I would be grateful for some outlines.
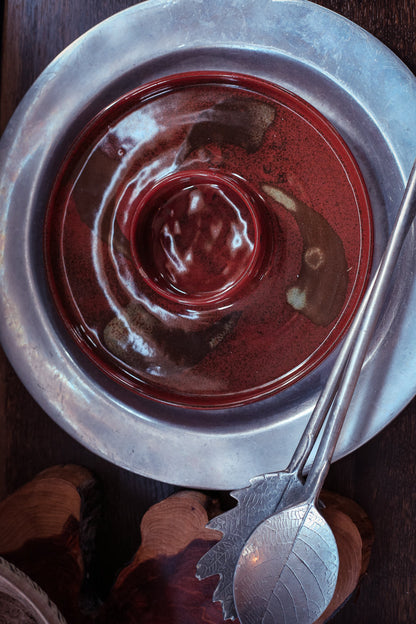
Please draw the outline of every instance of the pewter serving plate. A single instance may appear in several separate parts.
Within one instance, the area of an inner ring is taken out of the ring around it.
[[[46,205],[57,171],[72,140],[90,118],[124,93],[154,79],[180,72],[200,70],[217,70],[255,75],[283,86],[311,103],[334,125],[349,146],[363,174],[371,200],[375,229],[374,264],[380,259],[416,152],[416,78],[385,46],[351,22],[312,3],[301,0],[147,0],[106,20],[77,40],[50,64],[26,95],[12,119],[1,141],[0,275],[1,279],[1,340],[8,357],[24,384],[43,408],[66,431],[92,451],[125,468],[156,479],[185,486],[218,489],[241,488],[254,476],[286,467],[330,368],[334,354],[301,380],[273,396],[239,407],[224,409],[184,409],[137,396],[107,378],[80,351],[62,326],[50,296],[43,259],[43,228]],[[404,408],[416,392],[416,379],[408,362],[416,361],[416,329],[413,310],[416,306],[416,286],[412,279],[416,250],[413,230],[409,235],[384,313],[370,351],[335,456],[346,455],[375,435]]]

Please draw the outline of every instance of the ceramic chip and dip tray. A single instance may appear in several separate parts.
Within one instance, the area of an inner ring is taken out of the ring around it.
[[[409,70],[382,44],[351,22],[310,2],[281,0],[230,2],[179,0],[175,3],[148,0],[102,22],[71,45],[45,69],[21,103],[1,140],[1,228],[2,345],[20,378],[45,411],[69,433],[94,452],[127,469],[166,482],[198,488],[231,489],[244,486],[252,476],[284,468],[297,443],[386,242],[416,151],[416,80]],[[411,271],[416,255],[412,232],[403,252],[398,273],[364,368],[335,456],[346,455],[372,437],[399,413],[416,391],[416,383],[406,363],[416,356],[416,338],[412,320],[416,294]]]

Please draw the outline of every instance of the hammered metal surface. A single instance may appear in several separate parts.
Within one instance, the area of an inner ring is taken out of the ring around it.
[[[258,527],[243,550],[236,569],[234,587],[234,597],[241,624],[258,624],[263,621],[272,624],[313,624],[327,607],[333,595],[338,575],[339,559],[335,538],[329,526],[313,504],[306,503],[287,509],[273,516]]]

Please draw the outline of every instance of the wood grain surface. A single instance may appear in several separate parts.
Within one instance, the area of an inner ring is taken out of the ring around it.
[[[365,446],[332,466],[326,487],[354,499],[366,510],[375,527],[375,541],[368,571],[361,584],[360,590],[333,619],[334,624],[414,624],[416,619],[416,405],[415,399],[392,424]],[[127,563],[137,549],[139,541],[139,520],[149,507],[174,491],[174,487],[128,473],[91,454],[55,425],[31,398],[15,375],[5,356],[0,352],[0,498],[6,496],[43,469],[58,463],[81,463],[98,476],[104,493],[105,515],[99,529],[99,578],[103,594],[107,591],[120,568]],[[127,0],[6,0],[3,17],[0,127],[2,131],[18,103],[32,83],[50,60],[79,35],[104,18],[135,3]],[[399,56],[415,74],[416,70],[416,0],[326,0],[318,2],[352,20],[376,36]]]

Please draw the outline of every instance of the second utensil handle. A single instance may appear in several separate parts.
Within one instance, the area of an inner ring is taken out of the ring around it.
[[[404,241],[416,214],[416,160],[412,168],[402,201],[396,217],[395,223],[384,253],[380,263],[338,356],[334,369],[334,374],[330,376],[328,382],[323,391],[324,396],[328,386],[336,382],[335,375],[339,375],[340,379],[337,392],[327,420],[319,446],[305,484],[307,498],[318,495],[325,480],[342,426],[358,380],[368,347],[383,307],[392,275],[397,263]]]

